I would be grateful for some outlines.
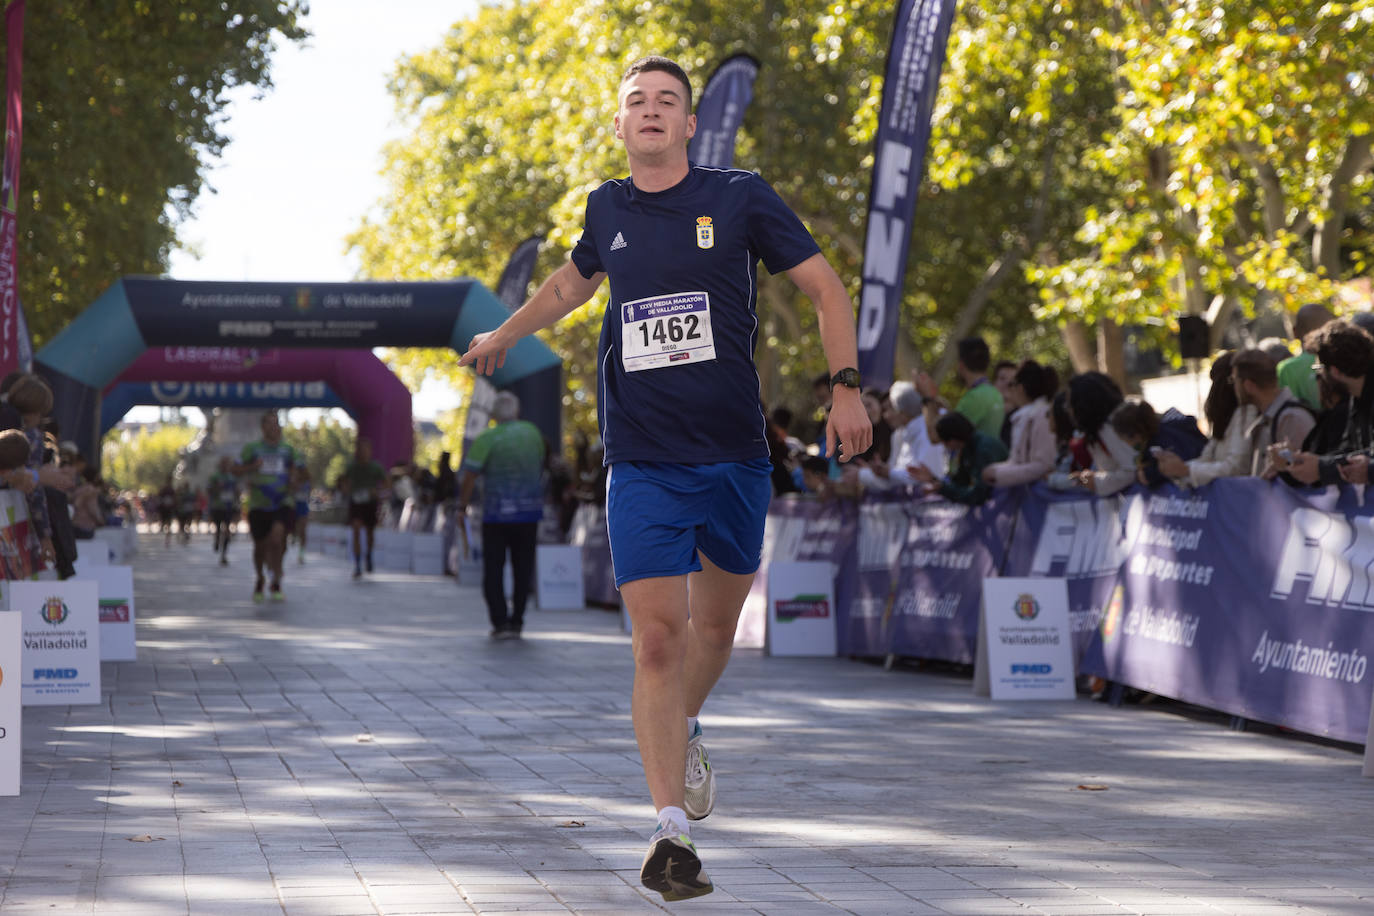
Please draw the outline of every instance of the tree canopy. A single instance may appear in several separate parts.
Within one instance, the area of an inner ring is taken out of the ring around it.
[[[927,177],[917,206],[899,342],[899,367],[937,362],[954,336],[983,332],[999,355],[1065,359],[1061,327],[1070,345],[1125,324],[1152,326],[1166,347],[1179,314],[1207,314],[1219,334],[1237,315],[1285,314],[1365,269],[1370,245],[1370,74],[1374,0],[1315,5],[1151,0],[991,0],[959,4],[934,119]],[[737,145],[736,165],[761,171],[801,216],[857,294],[874,135],[894,5],[876,0],[770,0],[750,7],[699,0],[669,5],[583,0],[514,1],[459,21],[438,47],[399,62],[391,87],[412,132],[386,151],[387,199],[353,237],[367,276],[382,278],[471,275],[493,286],[512,248],[530,234],[547,234],[540,275],[565,259],[580,230],[584,197],[604,179],[626,173],[610,122],[619,73],[634,57],[658,52],[678,59],[700,85],[715,63],[742,49],[761,58],[761,75]],[[807,381],[824,368],[812,310],[787,282],[760,282],[760,371],[765,401],[808,404]],[[544,335],[568,365],[570,426],[589,430],[596,335],[605,299],[599,298]],[[399,357],[416,374],[453,371],[453,356],[436,352]],[[1081,369],[1091,349],[1073,354]]]
[[[18,206],[20,295],[38,345],[58,331],[122,274],[163,272],[180,224],[205,188],[205,167],[224,149],[227,93],[236,86],[270,87],[270,59],[277,41],[303,39],[299,22],[306,0],[240,0],[232,4],[211,0],[111,0],[95,3],[46,0],[26,6],[24,43],[23,135]]]

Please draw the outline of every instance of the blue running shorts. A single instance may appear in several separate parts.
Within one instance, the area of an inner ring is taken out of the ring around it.
[[[767,510],[772,496],[770,461],[760,460],[695,465],[657,462],[615,462],[610,468],[607,485],[607,523],[616,587],[637,579],[682,575],[702,569],[697,550],[724,571],[740,575],[754,573],[759,568]]]

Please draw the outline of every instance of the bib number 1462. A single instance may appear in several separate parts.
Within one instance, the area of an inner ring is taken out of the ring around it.
[[[622,344],[622,362],[626,372],[683,365],[715,359],[709,299],[707,292],[686,292],[646,298],[621,304]]]
[[[639,328],[643,336],[643,344],[647,349],[654,342],[661,344],[667,342],[673,343],[699,341],[701,337],[700,328],[701,320],[695,315],[684,315],[657,319],[652,322],[653,328],[651,332],[648,321],[640,323]]]

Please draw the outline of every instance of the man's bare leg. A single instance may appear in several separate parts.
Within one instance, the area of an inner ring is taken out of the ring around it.
[[[690,615],[684,676],[685,716],[697,717],[706,699],[728,664],[742,607],[754,580],[754,573],[742,575],[725,572],[699,553],[702,569],[688,575]]]
[[[666,807],[682,808],[687,738],[685,724],[684,667],[688,642],[688,580],[686,575],[641,579],[623,584],[620,591],[631,621],[635,671],[632,699],[632,719],[649,789],[656,811]]]

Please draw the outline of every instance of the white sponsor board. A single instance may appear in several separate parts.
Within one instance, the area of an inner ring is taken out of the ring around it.
[[[94,533],[95,539],[104,541],[108,544],[116,562],[126,562],[137,550],[137,535],[132,529],[118,526],[110,526],[96,529]]]
[[[585,606],[584,585],[581,547],[572,545],[538,545],[536,549],[536,575],[538,607],[542,610],[582,610]]]
[[[982,617],[975,687],[981,682],[989,685],[992,699],[1075,699],[1074,668],[1068,609],[1067,582],[1061,578],[990,578],[984,580]]]
[[[443,546],[443,536],[439,534],[418,533],[413,536],[413,543],[411,571],[418,575],[438,576],[443,574],[444,567]]]
[[[381,528],[375,530],[374,555],[374,564],[376,569],[394,572],[410,572],[414,534],[410,532]],[[362,533],[363,543],[363,550],[366,551],[366,531]]]
[[[113,552],[108,542],[98,537],[77,542],[78,558],[74,563],[74,567],[78,573],[93,566],[106,566],[110,565]]]
[[[104,566],[89,569],[80,575],[82,580],[91,580],[97,583],[100,627],[100,658],[104,661],[133,661],[137,660],[136,639],[136,615],[132,568],[127,566]]]
[[[0,612],[0,796],[18,796],[20,789],[22,736],[21,731],[22,716],[21,699],[21,645],[22,615],[14,612]]]
[[[833,657],[837,651],[836,622],[833,570],[830,562],[775,562],[769,566],[767,586],[768,591],[767,652],[773,656],[794,656]]]
[[[70,705],[97,704],[101,701],[100,633],[97,584],[89,580],[46,581],[18,581],[8,583],[7,594],[10,609],[22,614],[22,701],[24,705]]]

